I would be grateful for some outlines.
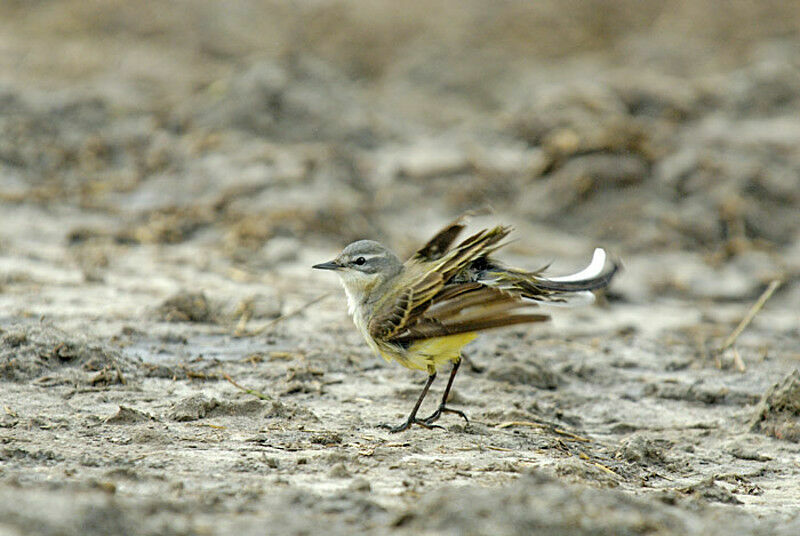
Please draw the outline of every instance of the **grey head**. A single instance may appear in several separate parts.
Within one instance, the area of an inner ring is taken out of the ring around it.
[[[360,240],[350,244],[332,261],[312,266],[316,269],[336,270],[342,275],[346,272],[358,273],[368,275],[379,274],[389,277],[394,276],[402,270],[402,262],[388,249],[379,243],[371,240]]]
[[[370,314],[372,304],[376,303],[385,292],[387,287],[391,286],[391,281],[403,271],[403,263],[390,251],[378,243],[371,240],[360,240],[349,245],[332,261],[312,266],[321,270],[335,270],[347,295],[347,308],[354,319],[362,319]],[[360,321],[356,320],[356,325],[360,325]]]
[[[316,269],[335,270],[339,276],[348,298],[349,310],[351,314],[358,313],[363,305],[368,307],[382,296],[387,284],[403,271],[403,264],[392,252],[377,242],[369,240],[360,240],[349,245],[332,261],[312,266]]]

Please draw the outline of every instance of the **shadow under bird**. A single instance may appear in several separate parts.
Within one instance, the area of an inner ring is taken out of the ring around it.
[[[461,362],[461,349],[485,330],[519,324],[545,321],[550,318],[535,309],[539,303],[556,304],[592,303],[594,296],[591,291],[606,287],[618,270],[618,264],[613,262],[607,269],[606,252],[598,247],[589,266],[574,274],[558,277],[544,277],[541,270],[533,272],[508,267],[490,256],[505,244],[503,240],[511,231],[511,227],[501,226],[482,230],[451,248],[453,243],[466,225],[464,218],[459,218],[440,231],[407,261],[403,262],[387,248],[375,241],[361,240],[350,244],[332,261],[313,266],[313,268],[336,271],[346,292],[350,316],[370,347],[387,360],[394,360],[407,368],[426,371],[428,379],[407,420],[389,430],[393,432],[403,431],[415,424],[428,428],[441,427],[434,424],[443,413],[454,413],[469,421],[464,413],[447,405],[448,396]],[[417,419],[417,413],[440,368],[452,362],[451,373],[438,408],[428,417]]]

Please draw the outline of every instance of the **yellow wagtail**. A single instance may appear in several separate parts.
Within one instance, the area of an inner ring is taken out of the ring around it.
[[[483,330],[518,324],[549,320],[547,315],[529,311],[539,303],[563,304],[576,301],[591,302],[594,296],[590,291],[607,286],[619,267],[615,262],[606,270],[606,253],[598,247],[589,266],[575,274],[559,277],[542,277],[542,270],[531,272],[508,267],[491,258],[491,254],[504,245],[502,241],[510,232],[510,227],[502,226],[482,230],[450,249],[451,245],[465,226],[465,220],[462,216],[440,231],[422,248],[404,263],[382,244],[363,239],[348,245],[334,260],[313,266],[317,269],[335,270],[339,276],[347,296],[350,314],[369,346],[387,360],[395,360],[405,367],[427,372],[428,379],[407,420],[390,430],[397,433],[415,424],[428,428],[445,412],[454,413],[469,421],[464,413],[445,405],[461,360],[460,350]],[[417,419],[416,414],[439,370],[446,362],[454,362],[439,408],[427,418]]]

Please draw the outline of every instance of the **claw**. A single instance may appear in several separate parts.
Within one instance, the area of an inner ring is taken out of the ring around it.
[[[443,426],[430,423],[425,420],[415,419],[408,420],[401,424],[396,426],[392,426],[387,424],[381,424],[379,427],[384,429],[388,429],[390,433],[397,433],[406,430],[415,424],[427,429],[439,429],[446,430]]]
[[[463,411],[450,408],[441,404],[431,415],[426,418],[422,419],[423,422],[429,425],[436,421],[441,417],[442,413],[452,413],[461,416],[466,422],[466,424],[469,424],[469,419]]]

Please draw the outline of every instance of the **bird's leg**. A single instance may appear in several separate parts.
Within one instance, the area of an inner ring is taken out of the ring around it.
[[[420,395],[407,420],[403,423],[394,427],[389,427],[389,432],[394,433],[404,431],[414,424],[422,426],[426,428],[444,428],[418,419],[417,420],[416,415],[424,399],[428,392],[431,385],[436,377],[436,373],[434,369],[430,374],[421,394]]]
[[[454,362],[452,370],[439,407],[428,417],[421,420],[428,425],[432,425],[437,420],[438,420],[442,413],[453,413],[463,417],[469,425],[469,420],[464,412],[447,407],[446,403],[455,377],[459,369],[461,362],[460,356],[459,359]]]

